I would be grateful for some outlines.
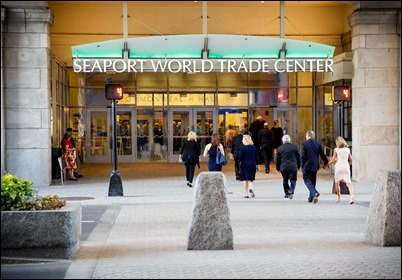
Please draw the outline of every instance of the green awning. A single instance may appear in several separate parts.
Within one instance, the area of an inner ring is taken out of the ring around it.
[[[327,45],[305,41],[270,37],[237,35],[201,34],[194,35],[183,35],[157,36],[130,38],[126,39],[126,45],[124,39],[118,39],[74,46],[72,48],[72,58],[111,59],[120,59],[124,58],[124,50],[127,50],[128,58],[133,59],[258,59],[276,59],[280,58],[287,59],[319,59],[332,58],[334,53],[335,47]],[[281,56],[282,49],[285,54]]]

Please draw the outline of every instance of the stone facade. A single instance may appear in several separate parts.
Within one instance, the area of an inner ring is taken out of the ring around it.
[[[51,134],[50,85],[50,28],[53,23],[53,16],[46,1],[3,1],[1,11],[1,131],[1,172],[6,171],[31,180],[38,186],[48,186],[51,182]],[[348,18],[352,31],[352,59],[353,69],[351,74],[352,82],[352,143],[354,160],[353,169],[353,179],[363,182],[373,182],[380,169],[390,170],[401,169],[401,140],[400,111],[401,107],[400,76],[400,3],[393,1],[357,1],[356,9]],[[339,63],[339,67],[345,64]],[[335,72],[333,79],[337,77]]]
[[[374,182],[379,169],[392,170],[400,168],[400,110],[401,106],[400,99],[400,34],[398,34],[398,10],[380,10],[376,11],[358,10],[349,16],[349,23],[352,28],[353,71],[352,96],[353,100],[352,105],[352,141],[354,162],[353,167],[353,176],[357,181],[366,182]]]
[[[1,24],[2,34],[1,57],[2,69],[1,98],[2,102],[1,113],[2,117],[1,124],[2,147],[1,164],[2,171],[6,171],[30,180],[34,182],[36,186],[49,186],[51,181],[51,176],[50,107],[50,27],[53,22],[53,16],[46,3],[47,2],[26,2],[25,8],[21,8],[21,2],[17,7],[7,2],[7,8],[2,6],[2,19]]]

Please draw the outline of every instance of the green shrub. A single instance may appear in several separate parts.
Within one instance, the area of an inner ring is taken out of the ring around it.
[[[17,176],[9,173],[7,173],[1,177],[1,211],[35,210],[50,210],[59,209],[64,206],[65,206],[66,202],[62,200],[56,195],[51,196],[49,195],[42,197],[37,194],[37,190],[32,188],[33,183],[31,181],[23,180]]]

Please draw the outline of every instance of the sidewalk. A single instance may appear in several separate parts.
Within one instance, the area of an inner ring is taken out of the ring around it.
[[[64,279],[135,279],[185,279],[192,278],[203,279],[222,278],[227,279],[256,278],[265,279],[269,278],[294,279],[304,278],[383,279],[401,279],[401,247],[379,247],[364,243],[364,227],[374,184],[363,184],[354,182],[356,201],[355,205],[349,205],[349,195],[344,195],[341,204],[335,204],[336,195],[332,193],[333,176],[325,170],[320,170],[317,187],[321,195],[317,204],[307,203],[308,192],[299,174],[295,195],[292,200],[284,198],[281,175],[275,171],[269,174],[258,172],[255,183],[256,198],[244,199],[242,183],[235,180],[233,163],[229,162],[223,171],[227,179],[227,186],[234,238],[234,250],[187,251],[186,234],[192,208],[193,189],[186,186],[184,167],[180,164],[119,164],[124,193],[123,197],[108,197],[109,177],[112,169],[110,165],[87,164],[82,167],[83,178],[77,182],[69,181],[62,187],[57,179],[54,186],[40,188],[40,194],[57,194],[69,201],[78,201],[83,205],[98,205],[107,206],[106,210],[88,238],[82,242],[75,259],[70,265]],[[206,171],[206,163],[202,162],[201,169],[196,168],[196,176],[202,171]]]

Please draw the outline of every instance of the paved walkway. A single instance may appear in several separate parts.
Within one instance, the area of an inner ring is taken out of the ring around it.
[[[401,279],[401,247],[380,247],[364,243],[364,229],[374,184],[354,183],[356,203],[349,206],[349,195],[344,195],[341,204],[335,204],[336,195],[332,193],[332,175],[325,170],[319,171],[318,188],[321,195],[317,204],[307,203],[308,193],[300,175],[293,200],[284,198],[281,176],[276,172],[268,174],[258,171],[255,186],[256,198],[244,199],[242,183],[235,180],[232,162],[223,168],[228,184],[228,197],[234,237],[234,250],[187,251],[187,228],[191,214],[194,189],[186,186],[184,167],[180,164],[119,164],[124,193],[123,197],[108,197],[109,177],[112,169],[111,165],[86,164],[82,168],[83,178],[77,182],[69,181],[62,187],[57,180],[53,186],[40,188],[40,194],[56,194],[69,200],[77,200],[84,205],[102,205],[107,207],[99,222],[87,239],[83,241],[75,259],[69,267],[64,279],[131,279],[135,278],[172,279],[206,279],[219,278],[228,279],[255,278],[298,279],[302,278],[381,279]],[[195,172],[205,171],[206,163]]]

